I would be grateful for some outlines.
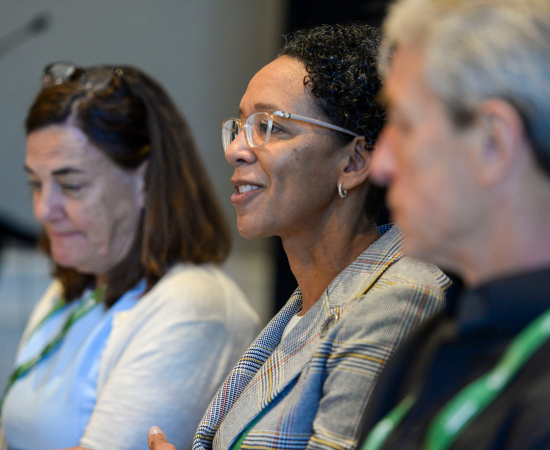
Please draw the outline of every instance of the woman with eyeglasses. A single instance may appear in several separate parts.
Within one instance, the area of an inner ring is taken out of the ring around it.
[[[24,166],[29,178],[35,213],[44,230],[42,247],[52,259],[55,280],[36,307],[25,331],[10,382],[3,398],[2,423],[7,443],[11,449],[36,450],[77,446],[113,450],[147,448],[143,436],[153,423],[164,423],[179,448],[189,446],[199,420],[221,382],[257,333],[258,319],[237,286],[215,266],[226,258],[230,247],[229,232],[196,151],[187,124],[163,89],[151,78],[135,68],[104,66],[79,69],[68,62],[48,66],[43,78],[44,85],[30,109],[26,122],[27,152]]]
[[[438,268],[404,257],[400,249],[402,233],[396,226],[377,227],[374,219],[383,200],[383,192],[369,181],[369,159],[384,120],[384,112],[377,99],[381,84],[376,71],[377,32],[366,25],[325,26],[292,34],[276,59],[254,75],[240,103],[240,118],[223,121],[222,132],[226,160],[234,166],[232,202],[236,209],[239,232],[246,238],[280,235],[299,288],[244,354],[213,399],[198,428],[194,442],[194,450],[227,449],[352,449],[357,443],[361,415],[380,370],[405,334],[443,307],[443,291],[450,281]],[[150,430],[150,448],[157,450],[168,450],[165,435],[156,426]]]

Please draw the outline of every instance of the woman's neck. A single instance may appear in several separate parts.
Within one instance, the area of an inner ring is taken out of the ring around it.
[[[348,266],[367,248],[380,237],[379,229],[372,223],[368,225],[364,223],[354,227],[340,227],[340,229],[333,229],[326,227],[320,230],[314,226],[306,233],[287,238],[283,237],[283,244],[293,273],[296,278],[301,289],[303,305],[301,315],[305,314],[319,299],[334,278]]]
[[[107,276],[104,274],[96,274],[95,277],[95,281],[96,287],[104,286],[106,284]]]

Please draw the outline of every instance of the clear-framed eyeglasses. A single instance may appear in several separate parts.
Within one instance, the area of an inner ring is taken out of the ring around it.
[[[341,132],[356,137],[360,135],[343,128],[326,122],[298,115],[280,111],[274,111],[270,112],[257,112],[252,114],[245,119],[228,118],[222,122],[222,140],[224,151],[225,152],[231,143],[235,140],[242,129],[244,128],[246,141],[249,147],[258,148],[265,146],[268,142],[273,129],[273,123],[274,117],[279,117],[308,123]]]

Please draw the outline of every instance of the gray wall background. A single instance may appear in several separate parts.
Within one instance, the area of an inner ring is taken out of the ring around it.
[[[83,66],[103,63],[136,65],[154,77],[166,88],[189,121],[204,161],[226,211],[233,218],[234,212],[228,198],[232,190],[228,181],[233,170],[223,157],[220,132],[221,120],[237,113],[239,101],[254,73],[273,58],[280,43],[285,13],[285,0],[4,0],[0,0],[0,37],[5,35],[34,16],[46,10],[54,21],[48,30],[24,43],[0,59],[1,82],[0,87],[0,213],[7,214],[36,229],[22,167],[24,159],[25,141],[22,123],[28,108],[39,89],[39,77],[45,65],[53,61],[68,60]],[[236,246],[247,245],[238,239]]]
[[[225,268],[239,283],[265,322],[272,314],[273,270],[270,254],[271,242],[264,240],[247,241],[239,236],[235,224],[235,214],[229,198],[233,191],[229,181],[233,170],[223,156],[220,131],[222,119],[237,114],[239,102],[252,75],[274,57],[284,31],[287,3],[283,0],[0,0],[0,39],[41,12],[47,12],[52,20],[51,28],[23,43],[0,59],[0,215],[16,220],[24,227],[35,231],[39,228],[33,217],[26,177],[22,169],[25,156],[25,140],[23,122],[28,108],[40,88],[39,79],[43,68],[52,61],[68,60],[82,66],[106,63],[135,65],[154,77],[166,88],[189,122],[204,163],[233,228],[234,250]],[[0,260],[0,389],[9,373],[18,340],[30,311],[48,281],[46,260],[30,252],[12,248],[3,251]]]

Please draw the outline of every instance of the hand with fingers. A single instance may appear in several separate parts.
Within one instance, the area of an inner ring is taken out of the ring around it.
[[[176,450],[174,445],[170,444],[167,439],[165,435],[159,427],[154,426],[149,430],[148,437],[148,445],[150,450]],[[62,449],[65,450],[90,450],[83,447],[71,447],[73,448]]]
[[[175,446],[169,443],[166,437],[160,428],[154,425],[149,431],[148,436],[148,445],[150,450],[175,450]]]
[[[58,449],[61,450],[90,450],[90,449],[78,446],[76,447],[67,448],[63,449]]]

